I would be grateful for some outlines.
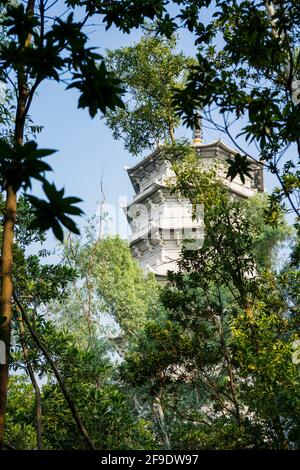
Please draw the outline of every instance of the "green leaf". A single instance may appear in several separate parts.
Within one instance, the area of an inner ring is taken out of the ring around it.
[[[125,91],[121,86],[121,81],[116,78],[111,72],[108,72],[103,61],[98,68],[93,61],[89,61],[89,62],[80,66],[82,72],[73,74],[73,81],[66,89],[77,88],[81,93],[78,103],[78,108],[88,108],[91,117],[93,118],[99,110],[104,114],[106,113],[108,109],[114,110],[118,107],[122,108],[124,105],[121,98]]]
[[[81,199],[74,197],[68,197],[64,198],[64,188],[58,191],[53,182],[51,185],[48,181],[43,181],[43,188],[48,200],[43,200],[31,195],[27,195],[27,197],[35,209],[35,218],[30,227],[32,228],[39,228],[42,230],[47,230],[51,228],[55,236],[58,240],[63,241],[63,231],[62,226],[66,227],[69,231],[76,234],[80,234],[78,227],[72,219],[65,214],[70,214],[79,216],[83,214],[83,212],[80,208],[72,205],[81,201]]]
[[[2,178],[2,187],[3,189],[9,185],[17,192],[22,187],[24,189],[31,188],[31,180],[36,179],[40,181],[44,181],[44,173],[52,170],[52,168],[46,163],[39,159],[55,153],[55,150],[49,149],[38,149],[36,142],[32,141],[27,142],[23,145],[19,145],[11,146],[2,140],[0,140],[0,170]]]
[[[246,156],[243,156],[239,154],[235,154],[233,161],[232,159],[228,159],[227,161],[228,165],[228,169],[226,177],[231,179],[231,181],[238,175],[241,179],[242,182],[245,183],[245,176],[247,176],[251,179],[251,163],[248,161]]]
[[[64,238],[63,230],[62,229],[60,225],[57,221],[53,221],[53,222],[51,227],[54,235],[59,241],[63,242]]]

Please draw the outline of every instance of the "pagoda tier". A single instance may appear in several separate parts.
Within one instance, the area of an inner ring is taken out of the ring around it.
[[[194,249],[202,246],[203,238],[203,214],[197,214],[197,218],[193,221],[191,205],[189,201],[170,192],[168,188],[168,180],[175,177],[170,162],[163,157],[159,149],[157,149],[133,167],[126,168],[135,192],[132,203],[125,208],[128,221],[131,227],[130,245],[133,255],[145,272],[153,272],[161,280],[166,279],[167,271],[176,271],[177,261],[180,255],[182,243],[188,243]],[[245,176],[244,184],[238,176],[231,183],[226,177],[226,160],[234,158],[236,152],[219,140],[208,144],[194,143],[193,146],[200,162],[208,168],[218,162],[218,173],[225,185],[229,187],[230,192],[237,197],[248,198],[258,192],[263,191],[263,175],[262,166],[249,158],[251,177]]]

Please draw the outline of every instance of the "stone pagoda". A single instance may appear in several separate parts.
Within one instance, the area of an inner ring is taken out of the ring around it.
[[[160,150],[156,149],[133,167],[126,168],[135,192],[133,200],[126,208],[127,218],[131,228],[130,246],[134,257],[145,272],[153,272],[160,281],[165,281],[167,277],[167,271],[176,271],[177,262],[179,258],[182,244],[186,239],[201,246],[203,238],[203,214],[198,213],[196,219],[192,219],[191,205],[188,201],[171,193],[167,186],[167,181],[174,177],[170,162],[164,158]],[[256,193],[264,190],[263,183],[263,170],[260,164],[253,162],[250,158],[252,178],[245,176],[245,184],[237,176],[232,182],[225,178],[226,172],[226,161],[233,158],[237,152],[220,140],[207,143],[202,143],[201,137],[196,135],[192,145],[199,160],[206,167],[218,162],[221,169],[219,175],[234,196],[247,199]]]

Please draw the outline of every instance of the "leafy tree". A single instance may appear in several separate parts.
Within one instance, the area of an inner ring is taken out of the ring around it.
[[[217,449],[258,447],[263,448],[292,448],[298,446],[299,412],[299,370],[292,362],[292,347],[299,330],[296,297],[288,292],[294,290],[286,274],[276,274],[269,259],[270,247],[266,240],[271,240],[273,245],[282,240],[287,232],[283,220],[280,227],[271,228],[265,223],[257,224],[256,216],[263,215],[266,204],[256,198],[246,203],[232,198],[212,170],[204,171],[194,157],[188,157],[185,162],[175,164],[177,182],[174,188],[194,204],[205,203],[205,241],[202,249],[190,251],[183,249],[179,272],[169,274],[171,284],[160,294],[166,316],[148,322],[140,336],[139,345],[135,344],[128,353],[121,376],[133,386],[137,384],[148,388],[148,401],[153,390],[161,390],[160,399],[165,415],[165,425],[173,448],[210,448]],[[299,271],[292,276],[299,278]]]
[[[66,88],[75,88],[79,90],[80,96],[78,104],[80,108],[88,108],[90,114],[93,118],[98,110],[104,112],[122,105],[121,96],[123,92],[119,81],[106,68],[102,57],[86,44],[88,39],[83,31],[86,21],[95,14],[101,14],[108,28],[114,24],[123,31],[127,32],[143,23],[146,18],[153,19],[164,14],[164,8],[161,2],[146,2],[123,3],[91,2],[72,0],[65,0],[66,12],[72,11],[68,16],[51,16],[50,8],[55,7],[56,1],[49,5],[47,0],[40,1],[28,0],[24,3],[1,1],[1,32],[6,32],[5,41],[1,44],[0,57],[0,80],[10,85],[14,94],[15,106],[13,135],[9,140],[2,138],[0,142],[2,190],[6,192],[6,202],[4,211],[1,262],[1,313],[0,336],[6,347],[6,364],[0,366],[0,445],[2,447],[7,390],[12,312],[11,304],[13,287],[12,282],[13,241],[17,210],[17,192],[25,192],[31,188],[32,178],[40,181],[47,199],[39,199],[32,195],[28,196],[37,216],[32,226],[46,230],[51,228],[58,239],[63,239],[62,226],[78,234],[76,225],[69,215],[81,215],[81,210],[73,204],[80,202],[78,198],[64,197],[64,189],[57,190],[53,182],[51,185],[45,175],[51,168],[43,159],[55,151],[40,149],[35,141],[24,142],[24,135],[31,105],[37,90],[48,79],[69,84]],[[73,8],[82,7],[83,17],[78,21],[74,20]],[[1,114],[2,123],[6,124],[11,115]]]
[[[57,368],[88,430],[91,438],[97,448],[153,448],[155,444],[151,420],[140,414],[140,408],[137,404],[138,396],[133,399],[131,391],[118,378],[115,361],[109,357],[117,351],[122,355],[129,341],[133,339],[146,321],[145,312],[147,305],[155,306],[157,282],[151,277],[147,280],[131,256],[128,244],[116,237],[96,241],[89,225],[87,240],[68,238],[63,251],[64,264],[56,266],[39,265],[37,258],[29,262],[29,268],[19,270],[18,294],[24,304],[32,307],[33,298],[37,308],[30,318],[37,335],[41,338]],[[85,448],[85,444],[77,430],[61,390],[53,376],[53,370],[45,356],[39,352],[30,337],[26,335],[29,352],[28,360],[34,370],[47,383],[41,387],[43,449],[64,449]],[[6,431],[6,442],[15,447],[21,448],[15,438],[22,426],[22,422],[9,403],[9,414],[7,419],[13,424]],[[14,365],[20,372],[24,367],[23,352],[17,340],[13,350]],[[106,315],[114,319],[119,330],[111,336],[101,324]],[[31,397],[28,419],[33,430],[34,414],[34,403]],[[31,444],[21,442],[21,446],[36,448],[35,439]],[[69,269],[68,278],[63,272]],[[107,269],[98,270],[99,265]],[[49,277],[44,270],[49,269]],[[51,270],[53,279],[51,284]]]
[[[6,434],[8,438],[5,443],[9,445],[13,448],[20,448],[32,450],[36,448],[36,435],[34,423],[34,400],[32,386],[28,381],[28,379],[22,375],[23,376],[12,376],[10,379],[10,386],[8,400],[8,405],[6,425]]]
[[[112,366],[107,364],[101,365],[101,352],[91,348],[87,352],[75,350],[74,346],[67,349],[61,358],[61,363],[64,369],[62,372],[68,383],[71,393],[79,407],[81,413],[87,426],[91,431],[91,436],[97,448],[106,449],[125,449],[150,448],[154,445],[151,427],[151,423],[139,416],[133,409],[126,393],[118,383],[112,381]],[[66,406],[60,391],[56,385],[50,382],[43,388],[44,410],[44,432],[50,449],[65,449],[84,448],[83,442],[79,438],[78,433],[71,420],[69,411]],[[73,377],[77,374],[77,379],[74,383]],[[75,352],[75,356],[71,355]]]
[[[296,213],[299,177],[297,168],[299,109],[297,86],[299,78],[299,9],[297,0],[267,2],[259,1],[227,2],[216,0],[213,21],[201,19],[213,3],[209,0],[172,1],[152,0],[143,2],[139,0],[105,1],[68,0],[63,3],[69,8],[82,7],[85,17],[76,22],[73,17],[50,19],[46,1],[27,0],[24,5],[0,3],[5,16],[1,23],[7,30],[7,38],[0,50],[0,78],[10,84],[15,92],[15,126],[13,139],[1,138],[1,185],[6,194],[3,229],[0,338],[6,342],[7,364],[0,367],[0,446],[3,441],[3,430],[6,401],[11,321],[13,239],[17,209],[16,194],[29,190],[32,178],[41,181],[46,197],[43,201],[31,196],[37,217],[32,227],[52,228],[57,237],[62,238],[62,225],[75,232],[77,228],[70,216],[80,214],[76,198],[67,198],[44,175],[50,168],[43,159],[54,151],[38,149],[37,143],[24,141],[24,130],[34,93],[46,78],[61,81],[61,74],[67,71],[69,87],[76,87],[80,91],[79,107],[88,107],[91,115],[120,105],[121,85],[87,44],[87,38],[82,30],[91,15],[100,14],[107,27],[114,25],[125,33],[143,23],[145,19],[155,20],[157,31],[168,38],[182,25],[196,35],[196,42],[199,47],[199,65],[192,68],[187,87],[175,93],[179,114],[185,116],[187,124],[193,124],[196,110],[201,109],[204,117],[236,141],[232,125],[240,124],[247,140],[253,139],[259,146],[258,157],[266,167],[277,176],[280,186],[272,195],[270,219],[278,221],[278,204],[286,198]],[[208,421],[201,416],[196,417],[201,426],[192,434],[195,441],[214,447],[219,437],[220,447],[261,445],[270,446],[273,438],[275,446],[296,445],[298,399],[295,390],[297,380],[296,369],[287,362],[296,326],[294,320],[296,293],[290,284],[298,277],[299,245],[295,249],[291,263],[280,279],[266,267],[266,275],[261,268],[267,257],[257,258],[257,242],[261,240],[260,225],[253,233],[244,209],[233,226],[232,219],[241,212],[236,200],[226,224],[222,218],[229,206],[220,187],[215,185],[216,204],[214,217],[220,222],[210,224],[211,244],[207,253],[184,254],[182,267],[188,274],[173,277],[175,299],[188,291],[195,314],[201,309],[208,316],[200,321],[198,333],[205,332],[204,351],[199,344],[199,356],[193,346],[198,344],[193,329],[189,331],[180,350],[181,327],[180,318],[190,308],[185,303],[177,321],[173,315],[173,300],[167,332],[159,333],[160,321],[152,327],[156,341],[163,337],[170,346],[176,339],[176,346],[188,360],[176,365],[171,382],[182,366],[184,372],[192,359],[198,357],[192,368],[202,371],[207,351],[212,353],[211,363],[217,370],[222,359],[224,364],[219,377],[208,375],[218,391],[213,395],[200,376],[200,383],[216,404],[219,415],[211,414]],[[249,395],[261,397],[262,409],[249,400],[253,414],[246,420],[237,400],[243,396],[243,383],[250,386]],[[163,398],[161,392],[169,378],[170,363],[167,355],[159,378],[151,376],[150,384],[162,404]],[[178,408],[176,400],[166,402],[183,416],[184,426],[188,422],[185,445],[189,442],[188,437],[195,425],[195,415],[190,413],[191,407]],[[260,361],[258,351],[270,348],[270,341],[274,342],[278,354],[272,357],[282,368],[284,375],[280,375],[278,368],[268,366],[265,357]],[[241,153],[229,169],[228,176],[243,175],[249,170],[241,146],[238,142]],[[188,377],[181,384],[186,396],[197,402],[197,387],[191,390]],[[210,111],[216,104],[224,121],[224,126],[215,120]],[[278,399],[268,407],[262,397],[272,392]],[[264,366],[270,385],[269,390],[261,379]],[[198,297],[199,289],[210,295],[206,303]],[[277,394],[276,381],[279,375],[279,382],[288,383],[288,391],[283,384]],[[220,320],[213,325],[209,314],[212,310]],[[251,336],[246,351],[242,351],[246,338],[245,331]],[[232,361],[234,348],[237,347],[238,366]],[[188,188],[183,183],[179,189],[189,197]],[[293,399],[292,408],[288,409],[286,396]],[[210,441],[205,430],[213,425]],[[290,160],[285,154],[289,146],[293,156]],[[236,438],[232,444],[228,442],[231,431]],[[150,349],[150,359],[156,360],[155,352]],[[211,279],[212,289],[210,293],[206,279]],[[207,396],[201,396],[202,403],[207,403]],[[275,284],[277,293],[269,295]],[[230,369],[238,379],[231,378]],[[220,52],[220,37],[224,47]],[[195,294],[198,301],[192,303]]]
[[[48,321],[39,323],[36,327],[39,333],[43,333],[43,340],[61,373],[70,394],[78,409],[97,448],[106,449],[152,448],[154,444],[151,422],[139,416],[134,410],[124,387],[114,379],[113,366],[110,362],[102,339],[89,343],[89,347],[78,345],[76,337],[60,330],[58,325]],[[69,408],[59,386],[53,378],[48,364],[42,356],[35,354],[31,349],[30,360],[37,372],[44,378],[41,387],[43,448],[48,450],[55,449],[85,449],[86,445],[75,425]],[[8,408],[6,436],[6,443],[18,449],[36,449],[34,408],[35,408],[31,385],[21,375],[17,382],[12,381],[8,402]],[[26,397],[21,406],[17,404],[17,395]],[[19,439],[20,434],[28,429],[27,438]]]
[[[299,217],[299,171],[297,167],[300,153],[299,138],[299,80],[300,76],[299,53],[299,6],[297,1],[258,1],[245,1],[187,2],[195,6],[195,11],[191,9],[185,20],[186,26],[195,34],[198,47],[198,63],[191,72],[186,89],[177,94],[180,114],[185,116],[186,122],[193,123],[193,109],[202,109],[204,118],[216,128],[229,136],[242,153],[257,159],[272,173],[276,175],[280,186],[273,192],[270,209],[276,209],[276,204],[288,199],[290,207]],[[238,156],[232,167],[231,177],[246,174],[247,168],[245,157]],[[258,146],[258,152],[251,154],[238,137],[244,136],[246,143],[254,141]],[[212,21],[205,24],[203,20],[205,9],[213,4],[215,8]],[[217,109],[220,121],[212,109]],[[223,45],[220,49],[220,39]]]
[[[0,447],[2,446],[7,392],[12,312],[12,291],[13,241],[17,210],[17,192],[25,193],[31,187],[32,179],[40,181],[47,199],[40,199],[32,195],[27,196],[36,211],[36,218],[32,226],[45,230],[52,229],[56,237],[62,240],[63,236],[62,226],[78,234],[78,228],[70,216],[79,215],[83,212],[75,204],[81,201],[75,197],[65,197],[64,189],[59,190],[44,176],[52,169],[43,159],[55,151],[40,149],[35,141],[24,142],[24,136],[30,108],[36,92],[45,80],[62,81],[62,74],[68,73],[68,88],[77,88],[80,94],[78,105],[81,108],[88,108],[92,118],[99,111],[105,113],[108,108],[113,109],[117,106],[122,106],[121,96],[123,92],[119,82],[106,68],[101,56],[95,53],[87,44],[88,39],[83,29],[88,17],[96,11],[88,9],[87,16],[76,22],[72,10],[68,17],[52,17],[49,8],[55,6],[56,1],[50,6],[46,0],[39,1],[29,0],[24,3],[1,1],[1,27],[5,28],[7,39],[0,47],[0,81],[9,84],[14,92],[15,106],[15,121],[13,138],[9,140],[2,138],[0,142],[0,178],[2,191],[6,192],[6,202],[4,210],[1,261],[1,310],[0,337],[6,347],[6,365],[0,365]],[[111,17],[108,5],[104,5],[101,12],[108,26],[115,23],[115,18]],[[64,6],[72,8],[87,2],[65,1]],[[140,24],[141,18],[136,12],[132,26]],[[152,10],[147,14],[152,16]]]
[[[118,238],[107,238],[100,242],[96,250],[96,256],[98,261],[95,267],[96,287],[98,294],[104,299],[106,311],[111,314],[120,327],[127,336],[136,334],[143,326],[146,320],[149,308],[154,309],[158,298],[159,288],[154,276],[150,274],[146,277],[135,261],[132,257],[128,244],[124,241]]]
[[[64,300],[63,305],[55,305],[56,310],[62,309],[60,313],[60,321],[62,325],[70,323],[70,317],[75,331],[84,320],[87,331],[105,335],[105,329],[101,331],[101,322],[106,322],[108,330],[111,323],[111,330],[109,334],[112,338],[114,346],[122,355],[128,341],[133,341],[138,331],[142,329],[147,319],[148,312],[155,309],[159,294],[159,286],[154,276],[150,274],[146,276],[132,257],[128,243],[118,237],[107,237],[97,240],[91,232],[91,225],[88,232],[86,240],[70,237],[66,242],[63,253],[64,261],[78,272],[78,279],[69,285],[68,303]]]
[[[36,376],[43,374],[44,368],[40,365],[45,363],[41,359],[39,346],[36,342],[36,332],[47,333],[46,323],[41,311],[44,305],[54,298],[62,298],[67,284],[75,275],[74,270],[62,264],[54,265],[41,264],[39,256],[35,255],[26,255],[25,250],[30,243],[44,241],[45,235],[40,231],[28,229],[34,217],[34,211],[26,199],[20,197],[18,203],[18,215],[16,229],[16,242],[14,246],[14,258],[15,262],[14,273],[14,282],[16,286],[14,290],[14,311],[17,321],[13,324],[12,333],[12,344],[10,368],[20,371],[23,370],[29,378],[34,391],[35,399],[35,423],[37,435],[37,445],[40,450],[43,446],[42,429],[42,400],[40,387]],[[68,399],[67,391],[65,389],[65,399]],[[31,309],[30,315],[24,311]],[[42,249],[43,256],[48,255]],[[77,411],[73,403],[73,412]],[[47,356],[46,362],[49,368]]]
[[[78,280],[69,289],[69,299],[64,301],[62,307],[58,304],[53,307],[59,312],[59,325],[70,328],[80,328],[79,344],[90,345],[91,331],[106,344],[111,353],[114,362],[122,361],[128,346],[136,341],[148,318],[149,313],[153,314],[154,310],[160,309],[157,305],[159,292],[159,286],[152,275],[145,276],[132,257],[128,243],[117,237],[109,237],[101,239],[96,239],[91,232],[91,225],[89,225],[87,240],[69,238],[64,249],[64,259],[72,266],[76,266],[80,274]],[[133,390],[121,381],[115,370],[114,375],[114,382],[126,397],[133,417],[137,416],[141,419],[145,419],[148,424],[145,429],[152,435],[152,410],[143,404],[143,394],[137,389]],[[147,445],[152,445],[153,435]],[[87,342],[83,339],[87,334]]]
[[[165,38],[154,35],[150,28],[149,32],[144,35],[140,41],[133,46],[108,51],[106,57],[109,70],[113,71],[125,84],[128,96],[124,108],[107,112],[105,122],[112,131],[114,139],[123,139],[125,148],[134,155],[138,154],[163,142],[174,142],[175,137],[174,133],[180,122],[172,102],[174,90],[179,90],[183,88],[187,74],[187,67],[192,65],[193,59],[186,57],[182,52],[176,53],[176,37]]]
[[[299,216],[299,171],[298,167],[299,153],[299,82],[300,78],[299,65],[299,8],[297,0],[280,1],[274,0],[240,1],[207,0],[171,1],[154,1],[144,4],[144,11],[150,12],[150,3],[155,12],[152,18],[156,20],[156,32],[169,38],[178,30],[185,28],[193,35],[198,49],[197,64],[192,64],[187,86],[176,91],[174,104],[186,124],[194,127],[196,114],[200,109],[204,121],[218,131],[226,134],[240,151],[232,165],[228,176],[232,178],[238,174],[242,177],[248,172],[248,166],[245,154],[261,162],[278,180],[279,186],[273,192],[270,202],[270,217],[275,216],[277,205],[286,201],[297,216]],[[111,9],[112,18],[118,17],[117,27],[126,32],[126,26],[121,24],[130,11],[134,12],[139,2],[112,2]],[[258,147],[257,151],[249,151],[248,142],[254,142]],[[115,135],[120,135],[119,126],[115,126]],[[102,11],[93,5],[94,11]]]

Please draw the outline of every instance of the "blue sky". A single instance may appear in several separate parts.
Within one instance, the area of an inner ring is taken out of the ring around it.
[[[82,207],[87,217],[92,217],[95,213],[100,196],[100,179],[103,172],[106,201],[117,208],[120,196],[131,198],[134,193],[124,167],[136,164],[137,158],[130,155],[123,147],[121,141],[115,141],[112,137],[110,132],[98,114],[92,121],[87,110],[77,110],[78,93],[73,90],[66,91],[64,85],[49,81],[41,86],[31,108],[30,115],[35,124],[44,126],[44,131],[38,136],[39,147],[59,149],[49,160],[54,170],[52,177],[58,187],[65,187],[67,195],[76,195],[83,200]],[[130,35],[123,34],[114,28],[106,31],[101,22],[96,19],[97,24],[88,26],[86,31],[90,38],[90,44],[97,47],[99,53],[104,54],[107,47],[111,49],[127,45],[131,45],[139,39],[141,32],[136,30]],[[194,54],[193,37],[187,32],[182,32],[179,43],[179,48],[187,54]],[[207,131],[204,135],[204,141],[210,141],[220,137],[219,132]],[[122,234],[126,225],[125,217],[121,217]],[[185,130],[185,136],[191,139],[191,130]],[[83,217],[78,223],[82,227],[86,223]],[[232,146],[227,138],[222,138],[226,143]],[[267,177],[267,186],[271,186]],[[50,236],[49,241],[52,245]]]
[[[133,157],[124,149],[121,141],[116,141],[112,138],[111,131],[106,127],[100,113],[92,120],[87,110],[77,109],[78,93],[73,90],[66,91],[64,85],[51,81],[46,81],[40,88],[32,104],[30,115],[35,124],[44,126],[44,130],[38,137],[39,147],[58,149],[58,152],[48,159],[55,173],[51,176],[58,187],[64,186],[68,195],[75,195],[83,199],[82,207],[87,217],[91,217],[95,214],[97,203],[100,199],[100,182],[102,173],[105,189],[106,201],[117,208],[119,197],[132,197],[133,190],[124,167],[133,165],[137,163],[139,157]],[[127,45],[131,45],[139,40],[142,33],[136,30],[130,35],[123,34],[115,28],[105,31],[104,27],[100,24],[88,27],[91,45],[98,47],[98,52],[104,55],[107,48],[112,49]],[[179,48],[190,54],[194,53],[193,39],[185,32],[180,40]],[[187,138],[191,138],[192,132],[187,129],[183,131]],[[124,233],[125,217],[121,217],[121,223]],[[85,222],[83,218],[79,223],[82,227]],[[211,140],[212,133],[207,140]]]

